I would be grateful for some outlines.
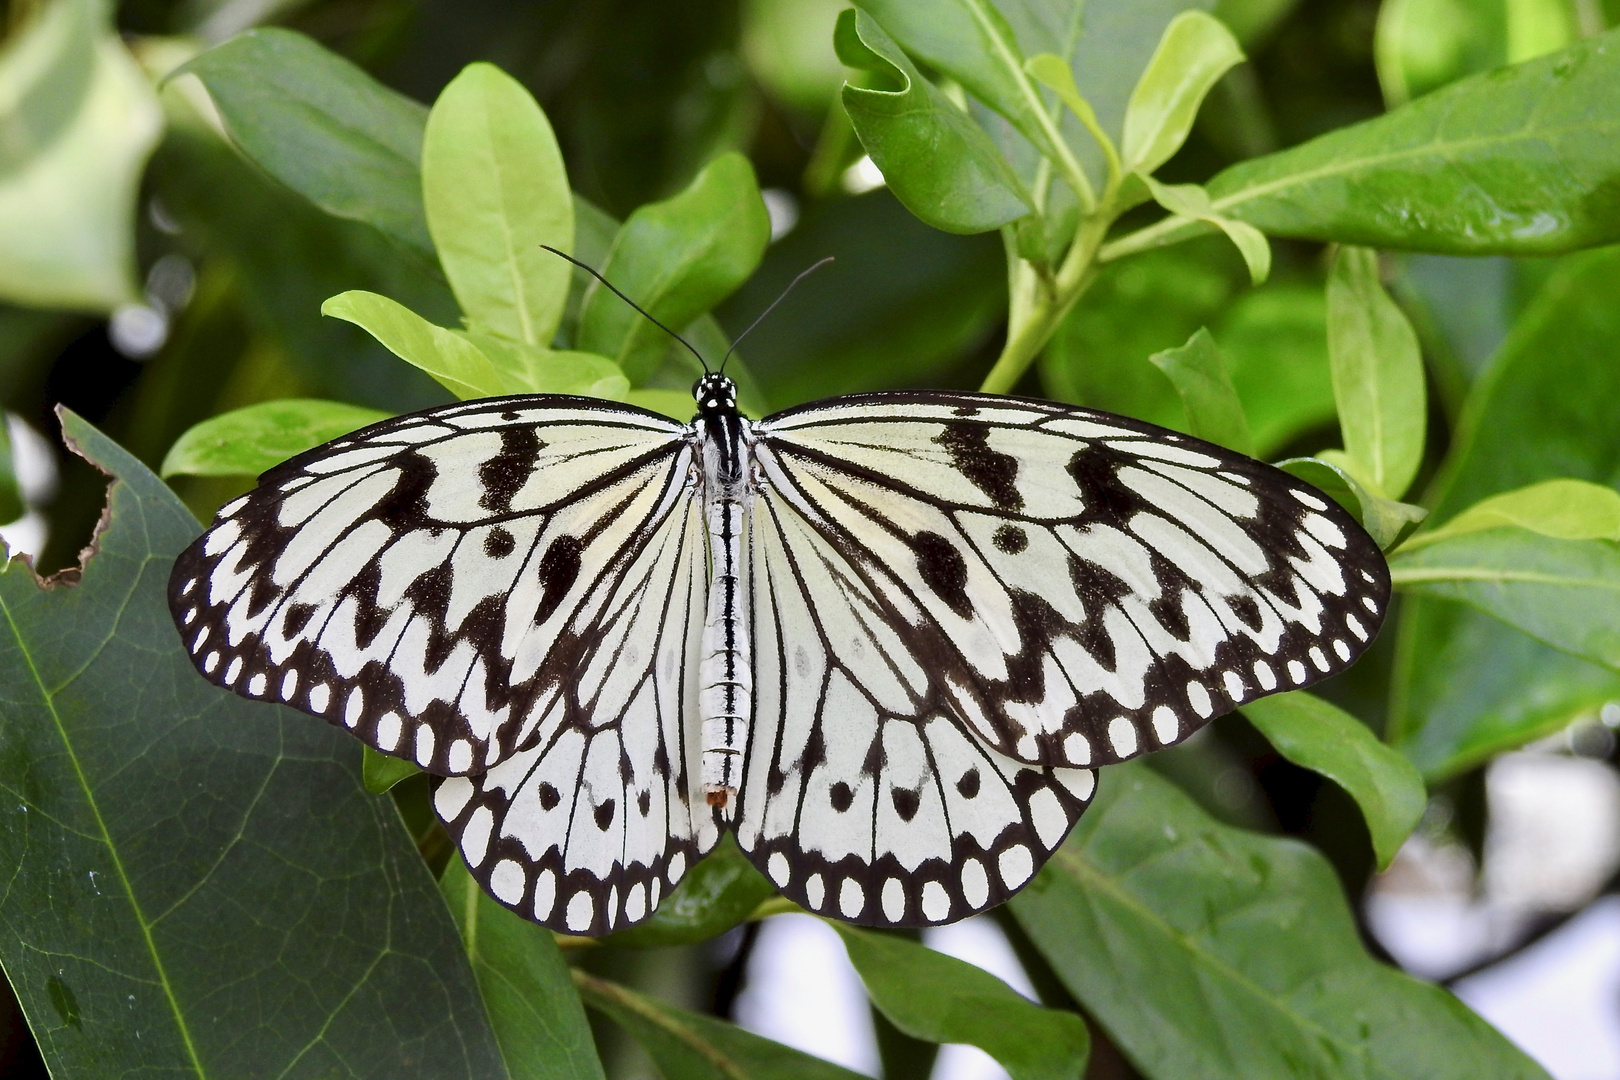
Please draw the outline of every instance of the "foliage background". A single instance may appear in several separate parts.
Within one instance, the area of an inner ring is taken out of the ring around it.
[[[13,109],[0,147],[0,405],[55,440],[60,404],[97,426],[149,469],[196,423],[227,410],[283,398],[324,398],[394,413],[446,400],[428,376],[403,366],[360,328],[320,315],[322,301],[369,288],[442,325],[459,323],[444,277],[421,250],[408,250],[358,215],[331,215],[239,155],[211,122],[192,79],[170,82],[154,95],[139,92],[199,50],[261,22],[306,34],[411,99],[428,104],[471,61],[490,60],[535,96],[556,133],[575,193],[616,219],[683,190],[718,155],[738,149],[790,227],[716,312],[715,336],[739,332],[800,269],[827,253],[836,266],[808,280],[743,349],[756,404],[768,408],[869,387],[977,387],[1002,350],[1009,301],[1003,244],[996,234],[954,235],[924,225],[883,188],[854,191],[862,151],[838,100],[849,76],[831,47],[840,0],[593,1],[516,5],[432,0],[131,0],[110,11],[93,4],[8,3],[11,42],[70,6],[123,41],[61,31],[86,43],[82,69],[112,72]],[[1270,862],[1304,905],[1333,917],[1299,929],[1321,961],[1355,989],[1329,1001],[1324,1030],[1350,1021],[1332,1002],[1420,992],[1360,955],[1387,958],[1356,906],[1376,868],[1373,838],[1357,803],[1319,762],[1313,772],[1280,753],[1280,736],[1259,711],[1115,784],[1146,795],[1157,816],[1106,798],[1083,822],[1073,848],[1105,872],[1086,889],[1084,871],[1000,917],[1046,1002],[1072,1010],[1078,997],[1091,1025],[1091,1076],[1178,1075],[1211,1052],[1232,1053],[1230,1075],[1269,1075],[1233,1047],[1302,1037],[1310,969],[1262,1004],[1234,1005],[1246,1019],[1186,1032],[1186,1046],[1138,1026],[1144,1002],[1100,1007],[1116,991],[1088,984],[1083,952],[1174,948],[1134,923],[1128,889],[1108,909],[1099,881],[1127,881],[1170,817],[1198,831],[1218,821],[1300,840],[1326,858],[1331,877],[1303,849],[1267,845],[1249,832],[1211,833]],[[1611,298],[1614,251],[1476,256],[1388,254],[1383,275],[1421,340],[1428,387],[1427,446],[1411,496],[1443,522],[1478,500],[1525,484],[1562,476],[1620,485],[1620,331]],[[1328,250],[1320,241],[1274,239],[1271,279],[1252,287],[1242,258],[1215,235],[1113,262],[1016,388],[1186,427],[1177,388],[1147,360],[1207,327],[1226,354],[1258,454],[1275,461],[1340,443],[1329,358]],[[1620,16],[1596,0],[1235,0],[1214,5],[1252,58],[1215,88],[1185,146],[1158,173],[1165,182],[1204,182],[1232,164],[1297,145],[1470,75],[1572,45]],[[1591,718],[1620,695],[1620,673],[1578,648],[1557,648],[1447,597],[1412,598],[1366,661],[1323,691],[1397,747],[1430,782],[1429,838],[1484,858],[1487,805],[1484,770],[1493,755]],[[658,1012],[632,991],[651,991],[695,1013],[726,1017],[739,990],[755,930],[739,931],[734,948],[597,949],[581,961],[580,985],[609,1074],[640,1068],[624,1032],[639,1038],[669,1075],[702,1068],[659,1053]],[[60,483],[49,499],[33,496],[49,534],[38,564],[52,571],[72,564],[102,510],[107,477],[74,455],[59,454]],[[887,1076],[925,1076],[937,1043],[961,1030],[923,1031],[869,978]],[[1537,1074],[1454,1010],[1440,1056],[1477,1054],[1501,1075]],[[172,485],[192,511],[204,516],[247,483],[243,478],[179,476]],[[803,1065],[685,1019],[760,1076]],[[63,155],[49,198],[6,187],[35,153]],[[14,1004],[0,1069],[39,1069],[38,1050]],[[446,854],[422,830],[420,791],[395,789],[409,825],[437,868]],[[1363,1063],[1366,1076],[1424,1073],[1418,1045],[1438,1036],[1416,1031],[1410,1061]],[[485,1005],[499,1015],[527,1009],[530,1028],[552,1016],[532,991],[500,1006],[484,989]],[[465,934],[477,897],[451,871],[443,884]],[[1620,227],[1612,186],[1585,194],[1611,240]],[[522,945],[471,947],[477,977]],[[1182,866],[1180,881],[1213,889],[1220,867]],[[72,998],[50,990],[61,1026],[83,1029]],[[1156,976],[1151,959],[1111,970],[1144,988]],[[1240,940],[1214,935],[1237,968],[1255,960]],[[14,56],[0,55],[0,89],[21,84]],[[81,436],[127,479],[135,474],[87,431]],[[1147,6],[1091,4],[1097,23]],[[1151,206],[1129,212],[1126,227],[1152,221]],[[1331,919],[1355,914],[1361,941]],[[1115,78],[1117,105],[1137,73]]]

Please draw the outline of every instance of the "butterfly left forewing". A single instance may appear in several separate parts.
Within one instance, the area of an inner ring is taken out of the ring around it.
[[[1179,741],[1218,714],[1261,694],[1308,684],[1348,666],[1370,642],[1388,602],[1388,570],[1371,538],[1323,494],[1275,469],[1195,439],[1122,418],[1047,403],[971,394],[863,394],[788,411],[756,426],[761,482],[797,507],[827,544],[843,549],[856,573],[899,612],[896,624],[963,725],[990,746],[1021,761],[1070,766],[1111,763]]]

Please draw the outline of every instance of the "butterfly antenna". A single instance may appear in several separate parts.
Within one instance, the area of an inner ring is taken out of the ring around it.
[[[589,274],[632,308],[679,342],[698,359],[705,372],[709,371],[706,360],[689,342],[656,318],[617,288],[595,269],[581,261],[549,245],[540,244],[543,249],[566,260]]]
[[[754,329],[783,301],[796,285],[812,273],[834,260],[834,256],[827,256],[799,273],[782,291],[778,296],[732,343],[722,360],[719,370],[723,372],[726,361],[743,339]]]

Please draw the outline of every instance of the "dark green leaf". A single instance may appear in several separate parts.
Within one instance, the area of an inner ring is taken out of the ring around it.
[[[738,848],[729,833],[712,853],[698,862],[644,923],[609,936],[604,942],[632,948],[643,948],[695,943],[713,938],[744,921],[762,902],[775,894],[776,888],[758,872]]]
[[[971,119],[921,74],[882,28],[858,8],[840,15],[835,40],[840,58],[849,66],[872,72],[880,87],[844,86],[841,99],[864,146],[883,174],[890,190],[910,210],[929,225],[954,233],[985,232],[1029,213],[1032,207],[1020,181],[986,134]]]
[[[471,876],[460,856],[453,856],[439,884],[465,944],[494,1033],[511,1076],[517,1080],[601,1080],[604,1074],[584,1011],[565,962],[551,932],[519,916],[491,899]]]
[[[1243,707],[1243,713],[1279,752],[1291,762],[1331,778],[1355,799],[1368,825],[1379,867],[1386,869],[1423,814],[1427,800],[1423,779],[1407,758],[1380,741],[1363,722],[1326,701],[1302,690],[1259,699]]]
[[[1396,500],[1406,493],[1421,462],[1427,421],[1424,373],[1417,337],[1410,323],[1381,285],[1377,252],[1346,246],[1336,251],[1328,281],[1328,339],[1335,393],[1345,450],[1359,476],[1380,495]]]
[[[998,1061],[1014,1080],[1057,1080],[1082,1076],[1089,1053],[1089,1036],[1084,1022],[1077,1014],[1035,1005],[996,977],[972,965],[899,937],[884,935],[828,920],[840,937],[875,1006],[904,1033],[929,1042],[966,1044],[979,1047]]]
[[[853,1080],[861,1080],[859,1074],[756,1035],[721,1020],[680,1009],[575,969],[572,977],[587,1005],[606,1014],[633,1036],[651,1058],[664,1080]]]
[[[1614,282],[1620,274],[1620,250],[1609,249],[1563,259],[1528,307],[1466,403],[1451,454],[1434,496],[1435,519],[1444,522],[1487,497],[1548,479],[1571,477],[1615,487],[1620,476],[1620,426],[1615,423],[1614,401],[1620,400],[1620,366],[1612,361],[1620,347],[1620,307],[1613,303]],[[1448,775],[1490,753],[1534,739],[1620,696],[1620,675],[1529,639],[1476,609],[1429,597],[1407,596],[1402,605],[1388,737],[1432,777]]]
[[[770,238],[770,223],[750,163],[738,153],[727,153],[708,164],[687,189],[667,200],[638,208],[620,229],[601,272],[619,290],[677,333],[731,294],[756,268]],[[633,386],[644,383],[670,344],[667,334],[607,289],[595,284],[585,292],[575,348],[615,358]]]
[[[1282,1080],[1409,1077],[1424,1080],[1547,1079],[1541,1069],[1443,989],[1425,984],[1373,960],[1363,949],[1337,878],[1326,860],[1302,843],[1262,836],[1216,823],[1171,784],[1139,764],[1109,768],[1095,800],[1071,836],[1030,886],[1010,902],[1015,916],[1067,987],[1138,1068],[1151,1077],[1211,1076]]]
[[[308,399],[280,399],[222,413],[190,428],[171,446],[162,463],[161,475],[234,476],[255,476],[300,453],[372,423],[388,418],[389,413],[331,401]]]
[[[15,473],[14,461],[9,434],[2,417],[0,420],[0,523],[10,522],[22,517],[26,510]]]
[[[1230,364],[1233,381],[1253,435],[1255,456],[1268,457],[1292,441],[1333,421],[1335,413],[1325,328],[1325,297],[1320,282],[1272,279],[1264,286],[1244,292],[1221,312],[1212,329]]]
[[[1514,527],[1444,539],[1411,552],[1390,557],[1392,580],[1401,590],[1465,602],[1552,646],[1620,672],[1620,545],[1605,540],[1556,540]]]
[[[570,264],[542,248],[544,244],[569,253],[574,243],[573,207],[563,161],[549,122],[526,89],[492,64],[470,64],[440,94],[428,119],[421,159],[422,188],[428,223],[446,275],[471,327],[539,347],[549,346],[561,318],[570,278]]]
[[[391,802],[364,795],[352,738],[304,715],[221,692],[196,675],[175,635],[165,594],[173,554],[196,536],[196,521],[154,475],[82,420],[64,413],[65,432],[90,459],[114,474],[108,518],[79,580],[41,589],[22,562],[10,562],[0,580],[7,630],[0,642],[5,721],[0,727],[0,782],[6,790],[0,841],[10,884],[0,905],[6,928],[0,955],[55,1076],[127,1075],[484,1078],[505,1076],[471,976],[442,903]]]
[[[383,86],[358,68],[303,35],[277,28],[254,29],[203,53],[178,70],[201,78],[236,144],[260,167],[331,215],[369,223],[395,239],[429,256],[434,250],[424,216],[419,171],[427,109]]]
[[[1328,451],[1321,457],[1288,459],[1277,463],[1278,467],[1314,485],[1333,498],[1356,518],[1379,545],[1386,550],[1392,547],[1417,523],[1423,520],[1428,512],[1421,507],[1384,498],[1369,491],[1341,462],[1327,459]]]
[[[1608,106],[1620,92],[1620,31],[1611,31],[1549,56],[1458,82],[1380,117],[1328,133],[1294,148],[1241,163],[1219,174],[1207,184],[1216,212],[1251,223],[1269,234],[1388,248],[1469,254],[1528,254],[1561,252],[1620,241],[1620,117]],[[1196,229],[1172,222],[1125,237],[1102,249],[1105,260],[1194,233]]]
[[[1244,454],[1252,453],[1252,441],[1242,404],[1233,386],[1225,357],[1208,331],[1201,328],[1181,347],[1156,353],[1148,358],[1170,379],[1180,397],[1187,416],[1187,432]]]

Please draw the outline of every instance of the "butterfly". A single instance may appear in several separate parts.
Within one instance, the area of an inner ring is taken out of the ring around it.
[[[433,805],[473,874],[501,904],[559,932],[597,935],[641,922],[726,831],[781,892],[808,910],[860,923],[912,927],[954,921],[1004,901],[1032,878],[1086,808],[1100,767],[1180,742],[1213,718],[1264,694],[1306,686],[1348,667],[1373,639],[1388,605],[1390,576],[1376,543],[1325,494],[1273,467],[1144,422],[1034,399],[956,392],[885,392],[829,398],[751,421],[740,412],[732,379],[708,373],[694,386],[695,418],[687,425],[630,405],[550,394],[467,401],[390,419],[313,449],[269,471],[176,560],[168,592],[172,614],[197,671],[222,688],[317,715],[434,775]]]

